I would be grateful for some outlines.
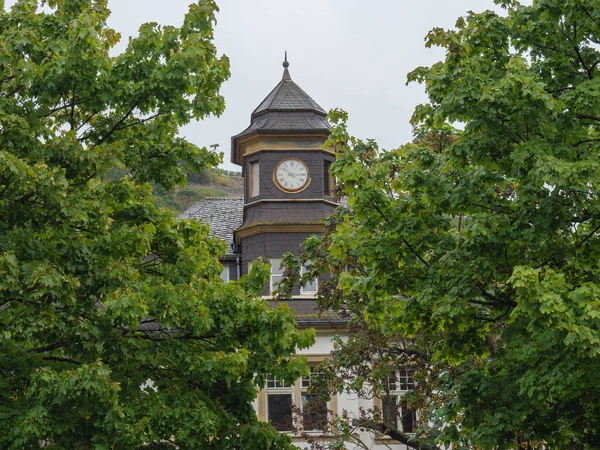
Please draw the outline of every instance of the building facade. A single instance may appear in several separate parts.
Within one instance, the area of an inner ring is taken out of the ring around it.
[[[236,280],[248,272],[253,261],[261,257],[272,262],[271,280],[265,287],[263,295],[270,298],[271,291],[282,277],[281,258],[285,252],[299,254],[301,244],[310,236],[323,231],[325,218],[331,215],[338,204],[334,196],[334,182],[328,171],[335,158],[335,153],[322,149],[331,128],[326,119],[326,112],[291,79],[286,57],[282,79],[251,114],[250,126],[231,138],[231,161],[241,167],[244,184],[244,198],[203,200],[179,216],[208,222],[213,233],[228,243],[228,252],[222,262],[225,269],[223,275],[225,281]],[[372,408],[377,399],[363,399],[349,395],[334,396],[327,404],[320,403],[310,395],[311,377],[304,377],[291,385],[270,376],[265,387],[259,394],[255,406],[259,420],[270,422],[282,432],[289,433],[300,448],[309,447],[307,436],[316,440],[328,440],[322,431],[325,421],[345,410],[358,414],[360,408]],[[299,328],[313,327],[317,333],[315,346],[301,353],[307,356],[313,377],[316,365],[331,355],[333,335],[345,334],[345,321],[332,313],[317,313],[316,298],[319,279],[303,288],[295,288],[290,299],[285,302],[294,310]],[[361,438],[372,448],[406,448],[385,438],[377,439],[365,432]],[[395,383],[394,388],[400,394],[411,385],[405,374],[403,383]],[[399,421],[404,428],[410,425],[405,417]],[[273,307],[278,302],[271,300]]]

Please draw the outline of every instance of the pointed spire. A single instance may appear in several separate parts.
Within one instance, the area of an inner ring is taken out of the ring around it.
[[[284,70],[282,78],[282,80],[291,80],[291,77],[288,69],[289,65],[289,63],[287,60],[287,51],[285,51],[285,56],[283,64]]]

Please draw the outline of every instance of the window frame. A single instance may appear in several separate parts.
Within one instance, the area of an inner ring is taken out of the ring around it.
[[[273,294],[277,289],[279,287],[274,284],[276,283],[280,283],[283,277],[284,268],[280,267],[283,259],[282,257],[270,257],[271,268],[271,272],[269,282],[269,294]],[[275,266],[277,260],[278,262],[276,271],[277,269],[281,273],[274,273]]]
[[[223,265],[223,269],[220,275],[220,277],[226,285],[230,280],[230,266],[228,265]]]
[[[395,415],[395,425],[398,430],[406,433],[413,434],[417,426],[418,416],[418,411],[408,408],[406,400],[403,400],[406,394],[414,389],[414,370],[405,368],[401,368],[393,371],[393,378],[386,379],[386,390],[381,393],[379,399],[380,403],[378,406],[381,411],[381,418],[384,423],[390,423],[388,418],[390,413]],[[390,406],[385,406],[388,402],[393,403],[394,411],[390,411]],[[405,418],[410,421],[410,426],[406,426]]]
[[[323,165],[324,171],[324,196],[335,197],[335,182],[334,178],[331,174],[331,169],[332,161],[325,160]]]
[[[297,415],[302,414],[302,393],[306,391],[307,387],[302,387],[302,379],[307,377],[300,377],[293,385],[293,416],[295,428],[293,432],[283,431],[282,432],[291,435],[293,441],[305,441],[303,435],[308,434],[315,436],[329,436],[328,431],[314,429],[312,430],[304,429],[302,425],[303,417]],[[257,415],[260,421],[269,422],[268,399],[268,394],[285,393],[288,388],[281,388],[267,387],[267,382],[265,382],[265,387],[259,391],[256,406]],[[327,353],[320,354],[306,355],[310,366],[316,367],[320,363],[330,358],[331,355]],[[327,421],[331,418],[330,413],[337,414],[338,404],[338,396],[334,394],[326,403],[327,409]]]
[[[318,277],[316,277],[311,281],[311,285],[314,285],[314,290],[306,290],[306,286],[301,286],[300,289],[300,295],[311,296],[316,296],[318,292]],[[300,275],[302,276],[307,272],[309,271],[308,265],[310,265],[310,262],[307,266],[306,264],[301,267],[301,271]]]
[[[309,391],[312,384],[312,379],[321,372],[316,371],[317,365],[310,365],[309,368],[310,372],[308,376],[302,376],[299,381],[300,387],[300,411],[302,415],[302,431],[310,433],[322,433],[324,428],[323,426],[315,428],[307,428],[305,424],[307,420],[307,413],[305,410],[305,406],[307,402],[304,401],[304,396],[314,396],[314,394],[310,394]],[[320,408],[324,408],[325,413],[325,417],[319,420],[324,420],[324,426],[328,423],[330,417],[329,416],[330,402],[328,401],[318,407]]]
[[[296,427],[294,422],[295,418],[294,415],[295,393],[295,384],[287,384],[284,380],[280,380],[270,374],[267,374],[266,382],[264,391],[265,393],[265,416],[266,422],[270,423],[281,433],[287,433],[296,434]],[[285,420],[282,424],[273,423],[270,419],[269,400],[269,396],[284,396],[282,395],[289,396],[290,400],[290,424],[289,422],[290,429],[282,428],[286,426]],[[269,382],[273,382],[272,386],[269,386]]]
[[[259,161],[255,160],[248,163],[248,177],[249,181],[248,186],[248,198],[252,198],[260,196],[260,168]]]

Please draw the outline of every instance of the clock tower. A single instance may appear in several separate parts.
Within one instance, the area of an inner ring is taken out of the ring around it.
[[[329,167],[335,158],[334,154],[321,148],[328,137],[330,126],[326,119],[326,112],[291,79],[286,54],[282,79],[252,113],[250,124],[244,131],[232,137],[231,161],[241,167],[245,181],[242,225],[234,233],[235,243],[242,247],[242,273],[247,273],[249,263],[261,256],[270,259],[280,258],[287,251],[298,254],[300,245],[309,235],[323,231],[323,219],[331,215],[337,205],[333,193],[333,181],[329,173]]]

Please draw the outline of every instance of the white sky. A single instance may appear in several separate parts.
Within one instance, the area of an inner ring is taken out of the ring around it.
[[[216,0],[220,8],[215,34],[215,41],[219,52],[227,55],[231,62],[231,78],[221,87],[226,103],[226,112],[219,118],[212,118],[185,126],[180,133],[200,147],[218,143],[224,155],[224,168],[237,171],[240,167],[230,164],[230,138],[248,127],[251,112],[281,79],[283,55],[287,49],[292,79],[327,111],[333,108],[341,108],[348,111],[350,132],[360,138],[375,138],[382,148],[393,148],[412,139],[410,117],[415,106],[426,100],[423,87],[416,84],[405,86],[407,73],[419,65],[430,65],[444,57],[440,49],[425,49],[424,38],[432,27],[452,28],[458,17],[470,10],[478,12],[488,9],[498,9],[491,0],[322,0]],[[140,24],[150,21],[179,26],[191,0],[108,0],[112,14],[108,24],[122,34],[122,44],[126,44],[128,36],[135,35]],[[8,0],[7,6],[15,2]]]

